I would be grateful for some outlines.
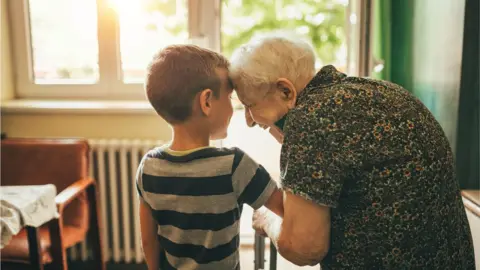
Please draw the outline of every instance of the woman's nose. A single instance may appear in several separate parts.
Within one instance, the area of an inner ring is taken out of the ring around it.
[[[247,126],[252,127],[256,125],[256,124],[252,117],[249,109],[247,108],[245,108],[245,117],[247,125]]]

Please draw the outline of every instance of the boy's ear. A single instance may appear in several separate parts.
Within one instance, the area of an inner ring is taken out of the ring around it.
[[[210,89],[204,89],[204,90],[200,92],[199,99],[201,112],[206,116],[209,116],[211,111],[211,102],[213,98],[213,91]]]

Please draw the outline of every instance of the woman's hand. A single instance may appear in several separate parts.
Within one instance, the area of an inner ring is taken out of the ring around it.
[[[262,208],[259,209],[254,211],[252,218],[252,226],[254,230],[255,230],[257,234],[262,236],[267,237],[267,235],[264,228],[267,224],[267,220],[266,209],[262,207]]]

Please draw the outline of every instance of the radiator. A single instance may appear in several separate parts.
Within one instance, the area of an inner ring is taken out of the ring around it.
[[[97,180],[103,228],[102,236],[105,249],[104,253],[107,261],[130,263],[140,263],[144,260],[141,246],[141,240],[137,197],[135,183],[136,170],[141,159],[147,151],[163,143],[159,141],[137,140],[89,140],[90,148],[90,176]],[[91,260],[91,253],[85,241],[73,247],[68,252],[69,260]]]

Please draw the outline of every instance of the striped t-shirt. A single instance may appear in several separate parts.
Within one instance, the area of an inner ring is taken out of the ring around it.
[[[146,154],[139,167],[137,175],[137,186],[139,194],[150,207],[154,218],[158,224],[158,240],[162,248],[160,256],[160,269],[164,270],[175,269],[239,269],[239,230],[242,207],[245,203],[256,209],[264,205],[276,188],[276,184],[271,178],[266,170],[238,148],[205,148],[183,155],[174,155],[165,147],[159,147]]]

